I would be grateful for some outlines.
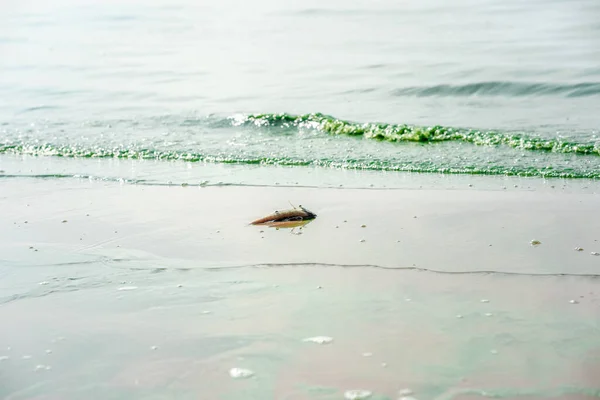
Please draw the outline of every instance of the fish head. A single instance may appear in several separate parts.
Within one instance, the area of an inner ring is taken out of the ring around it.
[[[307,214],[307,217],[313,219],[317,217],[317,215],[304,207],[300,205],[299,207]]]

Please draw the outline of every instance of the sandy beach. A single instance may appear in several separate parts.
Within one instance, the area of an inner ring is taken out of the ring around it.
[[[399,390],[410,389],[416,399],[545,398],[582,399],[599,397],[600,257],[600,225],[593,219],[600,200],[597,194],[559,190],[484,190],[466,186],[458,190],[400,189],[388,190],[236,186],[204,187],[133,185],[72,179],[55,180],[21,178],[1,181],[0,262],[0,321],[0,397],[7,399],[46,399],[109,398],[338,399],[348,390],[368,390],[374,399],[397,399]],[[289,201],[306,206],[319,216],[300,231],[247,225],[252,220],[289,205]],[[255,374],[248,379],[231,379],[230,368],[247,368]],[[333,340],[322,345],[304,341],[321,335]]]

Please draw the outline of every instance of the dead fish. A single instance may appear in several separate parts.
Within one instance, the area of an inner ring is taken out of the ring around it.
[[[280,211],[275,211],[274,213],[262,218],[256,220],[250,223],[252,225],[270,225],[274,223],[288,222],[299,221],[307,221],[315,219],[317,216],[316,214],[308,210],[300,205],[298,208],[288,210]]]

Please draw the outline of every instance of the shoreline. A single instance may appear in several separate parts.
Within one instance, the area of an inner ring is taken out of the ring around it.
[[[593,221],[599,195],[585,191],[452,189],[404,189],[393,190],[236,186],[198,187],[131,185],[84,180],[14,179],[0,181],[3,213],[0,217],[0,318],[8,323],[0,333],[0,397],[11,399],[67,399],[93,396],[139,398],[155,395],[170,398],[237,398],[338,399],[349,389],[372,390],[374,399],[395,399],[399,389],[410,388],[418,399],[482,399],[486,397],[584,399],[598,398],[599,363],[600,257],[589,254],[600,249],[600,226]],[[248,222],[288,205],[288,200],[304,205],[319,216],[300,231],[251,226]],[[254,378],[234,381],[227,373],[233,367],[253,370]],[[319,335],[331,336],[334,342],[322,346],[302,340]],[[531,246],[531,239],[541,240],[541,246]]]

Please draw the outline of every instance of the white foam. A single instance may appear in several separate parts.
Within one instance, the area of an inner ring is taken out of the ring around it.
[[[372,392],[365,390],[349,390],[344,393],[344,398],[350,400],[361,400],[366,399],[372,396]]]
[[[138,288],[135,286],[124,286],[117,289],[120,291],[128,291],[135,290]]]
[[[237,379],[242,379],[252,377],[254,374],[254,372],[248,369],[238,368],[234,368],[230,369],[229,374],[232,378]]]
[[[304,342],[310,342],[320,344],[328,344],[332,342],[333,340],[333,338],[332,337],[324,336],[314,336],[316,337],[311,337],[303,339]]]
[[[399,390],[398,394],[401,396],[409,396],[413,394],[413,391],[411,389],[407,388]]]

